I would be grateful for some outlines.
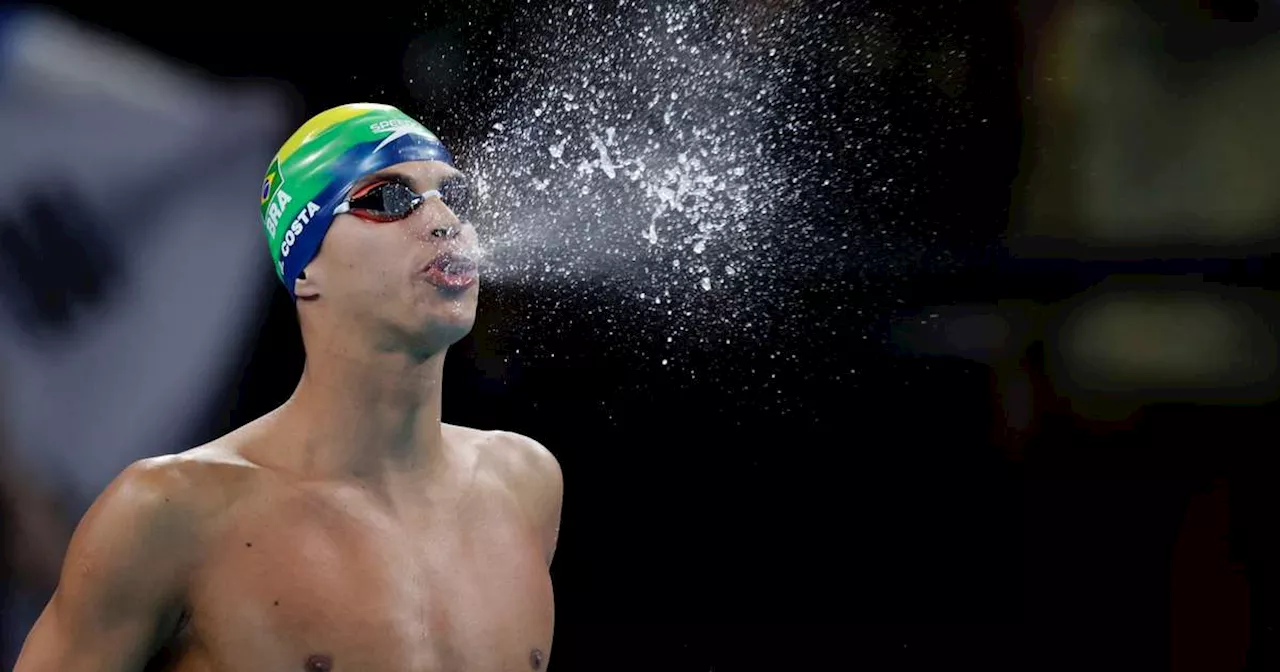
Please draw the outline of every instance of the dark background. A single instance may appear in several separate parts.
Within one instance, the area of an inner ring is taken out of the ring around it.
[[[1232,560],[1252,571],[1253,665],[1268,670],[1264,537],[1248,532],[1267,528],[1268,464],[1257,448],[1273,437],[1273,406],[1155,405],[1114,423],[1083,420],[1046,383],[1054,352],[1034,338],[1016,358],[1034,383],[1034,424],[1020,433],[1005,428],[997,374],[991,365],[967,358],[924,355],[894,339],[897,328],[931,306],[1060,301],[1119,273],[1171,276],[1203,274],[1231,284],[1274,290],[1275,268],[1269,253],[1220,258],[1197,252],[1172,254],[1162,261],[1016,258],[1003,245],[1020,197],[1019,166],[1033,141],[1027,44],[1048,14],[993,2],[885,3],[900,53],[882,91],[885,114],[914,129],[950,128],[909,170],[917,195],[874,206],[872,216],[931,223],[953,264],[909,263],[909,274],[849,270],[862,289],[833,282],[799,295],[810,314],[836,317],[838,329],[787,342],[796,359],[770,362],[764,348],[745,345],[687,353],[686,369],[718,371],[701,383],[656,365],[654,351],[597,347],[601,330],[588,317],[593,298],[580,299],[572,327],[533,332],[508,327],[537,318],[536,288],[504,288],[500,302],[482,300],[475,333],[450,352],[444,419],[460,424],[517,431],[539,439],[561,460],[566,486],[561,542],[553,569],[558,603],[552,670],[641,669],[686,670],[804,669],[929,670],[1171,669],[1171,558],[1189,503],[1223,477],[1233,483]],[[473,137],[486,130],[484,87],[463,105],[444,95],[414,97],[406,87],[407,47],[427,31],[446,27],[465,44],[466,82],[503,77],[491,59],[520,3],[430,2],[404,7],[383,3],[297,10],[269,3],[234,11],[208,6],[125,11],[111,4],[66,6],[72,13],[221,77],[286,80],[296,91],[298,121],[337,104],[367,100],[402,105],[447,139]],[[240,377],[224,382],[228,400],[199,441],[255,419],[288,397],[302,368],[301,344],[288,296],[277,286]],[[967,55],[967,85],[960,91],[922,85],[924,53],[941,38],[959,35]],[[562,355],[512,359],[508,369],[494,374],[473,364],[480,349],[512,353],[521,348]],[[832,213],[842,212],[857,196],[826,201]],[[872,296],[880,286],[894,301]]]

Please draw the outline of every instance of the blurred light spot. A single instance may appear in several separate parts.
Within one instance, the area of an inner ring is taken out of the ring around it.
[[[1275,372],[1275,341],[1263,322],[1247,305],[1207,293],[1150,292],[1106,295],[1083,304],[1070,315],[1060,335],[1061,354],[1067,374],[1075,384],[1094,390],[1125,391],[1148,389],[1208,390],[1246,386],[1267,381]]]

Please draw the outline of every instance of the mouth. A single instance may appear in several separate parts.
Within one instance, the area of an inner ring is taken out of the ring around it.
[[[438,287],[446,289],[465,289],[478,282],[478,265],[471,257],[457,253],[447,252],[438,256],[423,269],[428,282]]]

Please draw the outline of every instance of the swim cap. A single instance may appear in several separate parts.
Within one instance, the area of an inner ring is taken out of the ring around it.
[[[453,159],[446,147],[433,133],[395,107],[380,104],[358,103],[339,106],[320,113],[301,126],[281,147],[268,168],[261,189],[261,214],[276,272],[292,298],[296,299],[294,284],[299,274],[314,257],[334,216],[333,210],[344,201],[353,184],[363,176],[402,162],[417,161],[440,161],[453,165]]]

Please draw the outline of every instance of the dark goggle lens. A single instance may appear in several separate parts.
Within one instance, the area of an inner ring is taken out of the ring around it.
[[[464,180],[456,179],[445,182],[440,186],[441,198],[445,205],[460,219],[470,219],[474,213],[474,202],[469,186]]]
[[[397,182],[388,182],[376,185],[351,199],[350,207],[381,221],[392,221],[405,218],[415,210],[423,201],[422,197],[407,186]]]

